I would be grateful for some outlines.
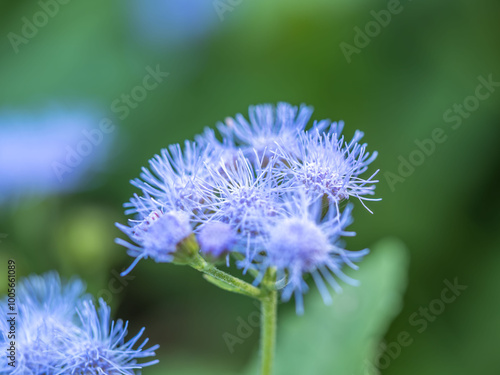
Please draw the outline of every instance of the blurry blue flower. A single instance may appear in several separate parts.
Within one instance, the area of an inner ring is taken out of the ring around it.
[[[148,41],[157,44],[162,44],[166,43],[175,44],[184,44],[201,40],[207,37],[212,29],[217,25],[219,21],[212,0],[131,0],[131,10],[139,35],[143,36]]]
[[[65,353],[66,357],[62,363],[59,374],[86,374],[90,375],[113,374],[127,374],[134,375],[138,369],[158,363],[160,360],[153,360],[149,362],[138,364],[137,359],[155,356],[154,350],[159,349],[159,344],[143,350],[149,339],[146,339],[134,349],[144,332],[144,328],[135,336],[128,341],[124,340],[127,334],[128,322],[125,323],[121,320],[111,321],[111,308],[100,298],[98,310],[94,305],[92,301],[88,300],[83,301],[78,309],[79,323],[81,329],[78,335],[78,339],[71,342]]]
[[[16,198],[28,195],[46,195],[80,189],[85,186],[83,178],[88,171],[96,167],[105,155],[110,141],[110,135],[97,134],[99,123],[95,115],[89,112],[79,111],[61,111],[54,110],[41,113],[33,114],[3,111],[0,115],[0,203]]]
[[[131,227],[125,226],[117,223],[117,227],[130,237],[129,238],[138,245],[133,245],[121,239],[116,240],[117,243],[126,247],[130,256],[136,258],[129,268],[121,274],[122,276],[129,273],[141,259],[150,257],[157,262],[171,262],[179,244],[190,235],[192,234],[192,230],[188,215],[184,212],[180,211],[171,211],[164,213],[158,211],[154,211],[147,217],[140,221],[134,220],[129,220]]]
[[[79,280],[75,279],[62,283],[57,273],[51,272],[41,276],[32,276],[20,282],[17,295],[17,306],[16,347],[17,351],[16,360],[18,361],[13,374],[55,374],[55,367],[64,359],[65,351],[72,337],[78,332],[78,328],[74,325],[73,320],[75,316],[75,307],[80,299],[84,297],[85,285]],[[2,316],[7,317],[7,299],[1,301]],[[10,342],[6,337],[2,347]],[[6,364],[5,360],[0,363]]]
[[[305,274],[311,274],[325,302],[330,303],[331,297],[326,286],[325,281],[337,292],[342,289],[333,276],[336,276],[345,282],[352,284],[357,283],[340,271],[344,263],[357,270],[357,266],[353,262],[359,261],[368,253],[368,249],[354,252],[345,250],[339,239],[343,236],[354,236],[355,233],[344,230],[352,221],[351,214],[352,206],[348,205],[340,215],[334,205],[330,203],[326,213],[320,199],[313,201],[307,197],[305,190],[288,194],[285,200],[286,214],[270,222],[267,230],[268,236],[264,244],[266,252],[261,264],[261,277],[269,267],[275,267],[278,273],[278,279],[287,278],[287,283],[282,292],[282,297],[286,302],[294,293],[298,314],[303,313],[303,293],[307,292],[308,287],[304,280]]]
[[[237,236],[235,231],[229,224],[220,222],[208,222],[202,226],[197,237],[201,252],[206,255],[218,258],[232,251],[237,242]]]
[[[74,307],[79,299],[84,296],[86,287],[84,283],[80,280],[75,278],[63,283],[56,272],[48,272],[42,276],[34,275],[24,279],[18,286],[18,300],[21,305],[28,306],[38,314],[43,311],[49,312],[53,317],[55,312],[62,316],[72,315],[74,312]]]
[[[100,301],[100,313],[96,312],[89,296],[85,294],[85,285],[79,280],[61,281],[57,273],[50,272],[40,276],[31,276],[20,281],[16,304],[16,358],[15,368],[10,367],[5,359],[0,362],[0,374],[11,373],[15,375],[48,375],[81,373],[90,374],[137,374],[132,370],[156,363],[156,361],[140,364],[136,364],[136,359],[153,356],[157,346],[143,350],[146,341],[137,348],[132,348],[142,334],[143,330],[128,342],[124,341],[127,331],[122,321],[110,322],[110,310],[103,301]],[[11,341],[7,336],[8,328],[3,319],[1,323],[0,344],[2,352],[6,353]],[[5,318],[8,311],[7,297],[0,301],[0,312]],[[77,369],[86,371],[78,373]],[[96,352],[100,358],[95,357]]]

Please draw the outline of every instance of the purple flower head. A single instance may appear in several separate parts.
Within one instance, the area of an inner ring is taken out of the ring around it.
[[[200,135],[196,135],[195,138],[196,142],[200,145],[200,147],[212,150],[205,162],[205,166],[208,171],[215,170],[222,172],[221,165],[228,166],[233,164],[238,157],[240,151],[239,147],[235,146],[232,140],[225,138],[221,141],[218,140],[213,129],[209,128],[205,128],[204,132]]]
[[[18,362],[12,374],[47,374],[51,375],[56,373],[54,369],[64,357],[64,352],[69,340],[78,332],[78,328],[74,325],[75,306],[81,298],[89,298],[84,295],[85,285],[80,280],[74,279],[68,282],[62,282],[57,273],[51,272],[41,276],[32,276],[22,280],[19,284],[17,299],[17,312],[16,341],[18,350],[17,357]],[[0,309],[7,308],[7,301],[3,300]],[[2,348],[10,342],[5,336],[5,343],[1,343]],[[0,373],[4,373],[2,366],[0,364]],[[7,311],[2,311],[2,315],[7,316]]]
[[[83,301],[77,311],[79,320],[80,331],[78,335],[78,340],[71,341],[67,350],[66,357],[61,365],[62,369],[57,374],[86,374],[90,375],[115,374],[134,375],[138,369],[158,363],[158,359],[149,362],[138,364],[136,360],[154,356],[154,351],[160,347],[157,345],[144,349],[149,339],[145,340],[135,348],[144,331],[143,327],[136,336],[126,341],[128,322],[125,323],[121,320],[111,321],[111,310],[101,298],[97,309],[91,300]]]
[[[171,211],[164,213],[157,211],[153,211],[149,216],[140,221],[134,220],[129,220],[129,223],[133,226],[129,227],[116,223],[117,227],[130,237],[129,238],[138,245],[134,245],[121,239],[117,239],[116,242],[121,245],[127,247],[129,255],[136,258],[129,268],[121,274],[122,276],[129,273],[141,259],[150,257],[157,262],[171,262],[174,258],[177,247],[182,241],[192,234],[192,230],[188,215],[184,212],[180,211]]]
[[[237,238],[236,233],[232,227],[228,224],[220,222],[208,222],[202,226],[197,237],[201,252],[204,254],[217,258],[221,257],[231,251],[237,243]]]
[[[350,224],[352,207],[348,205],[341,213],[340,203],[352,197],[358,197],[363,204],[374,194],[376,179],[361,177],[378,154],[366,152],[367,145],[359,143],[363,136],[363,132],[357,131],[351,141],[346,142],[342,134],[344,122],[315,121],[310,129],[306,130],[312,111],[311,107],[302,106],[298,108],[286,103],[276,105],[261,105],[250,107],[248,121],[240,114],[218,125],[219,136],[211,129],[205,129],[203,134],[195,137],[196,142],[186,142],[183,150],[179,145],[171,146],[150,161],[150,169],[143,169],[141,177],[131,182],[142,191],[142,195],[135,195],[126,206],[126,213],[138,214],[137,220],[130,220],[130,227],[119,226],[137,245],[132,245],[120,239],[116,241],[128,248],[128,254],[137,258],[126,272],[130,271],[140,259],[150,257],[160,263],[174,260],[179,243],[194,231],[202,254],[209,259],[232,253],[238,258],[237,265],[245,271],[251,268],[260,272],[254,283],[258,285],[268,268],[277,268],[279,278],[289,280],[282,292],[282,299],[287,300],[295,295],[298,313],[303,311],[302,298],[308,287],[304,278],[311,274],[326,303],[331,300],[326,284],[338,291],[340,288],[335,278],[355,284],[341,270],[344,265],[354,268],[368,250],[353,252],[344,249],[340,238],[355,234],[344,229]]]
[[[237,114],[234,119],[228,118],[225,124],[220,123],[217,127],[224,138],[230,140],[241,147],[249,157],[254,157],[255,150],[260,158],[263,154],[268,157],[272,155],[274,150],[280,145],[291,152],[296,150],[297,135],[304,130],[312,114],[312,108],[303,105],[299,108],[286,103],[278,103],[277,107],[269,104],[253,106],[249,107],[249,123],[242,114]]]
[[[137,196],[124,206],[130,209],[126,213],[140,213],[151,208],[151,202],[150,197],[167,209],[189,210],[203,199],[201,192],[210,176],[203,163],[209,158],[211,150],[206,146],[201,148],[197,143],[186,141],[184,149],[178,144],[169,146],[169,148],[161,150],[161,155],[156,155],[150,162],[150,169],[143,168],[139,179],[131,181],[133,185],[142,190],[146,197],[146,208]]]
[[[85,296],[86,285],[81,280],[74,278],[63,283],[57,272],[46,272],[43,276],[33,275],[27,278],[23,279],[23,282],[19,284],[18,291],[19,293],[18,300],[21,305],[29,306],[39,314],[43,312],[47,312],[54,316],[54,312],[63,317],[73,313],[74,307],[79,299]]]
[[[352,221],[351,216],[352,206],[347,206],[342,214],[339,214],[334,204],[329,205],[327,213],[323,216],[324,210],[320,199],[313,201],[307,196],[305,191],[298,191],[287,195],[285,199],[286,215],[277,218],[270,225],[268,238],[265,244],[266,254],[263,258],[261,276],[268,267],[276,267],[279,279],[286,277],[288,281],[282,292],[282,299],[288,301],[293,293],[296,299],[297,313],[303,313],[303,306],[302,295],[309,290],[303,276],[311,274],[326,304],[331,302],[331,297],[326,286],[325,281],[338,293],[341,289],[333,275],[348,283],[355,284],[355,281],[345,275],[341,270],[344,263],[357,270],[357,267],[353,262],[360,260],[369,250],[353,252],[343,249],[340,239],[343,236],[354,236],[355,233],[344,230]]]
[[[16,365],[14,369],[4,361],[0,361],[0,374],[29,375],[92,374],[139,374],[138,369],[158,362],[154,361],[137,365],[137,359],[153,356],[157,346],[144,349],[147,339],[137,348],[133,349],[144,330],[129,341],[125,341],[128,326],[120,321],[110,323],[110,309],[101,299],[99,312],[95,309],[91,301],[91,297],[85,294],[85,287],[82,281],[75,279],[62,282],[57,273],[51,272],[41,276],[31,276],[20,281],[16,304]],[[0,346],[5,353],[11,342],[7,336],[8,330],[3,319],[0,323]],[[7,316],[7,297],[1,301],[0,310],[3,316]]]
[[[336,204],[341,201],[353,196],[362,200],[379,200],[365,197],[374,194],[375,183],[379,181],[372,179],[378,171],[367,179],[360,177],[367,169],[369,164],[376,158],[377,153],[369,154],[366,150],[366,144],[361,145],[357,143],[363,136],[362,132],[356,131],[355,135],[349,143],[345,142],[337,131],[341,131],[343,124],[334,123],[328,133],[321,133],[315,128],[298,136],[298,153],[291,152],[282,146],[277,152],[284,161],[280,169],[287,186],[304,187],[312,197],[319,197],[325,195],[330,201]]]
[[[73,314],[62,314],[57,310],[37,310],[31,306],[23,304],[19,302],[17,308],[18,315],[16,317],[17,322],[16,333],[16,339],[17,351],[16,358],[17,362],[16,367],[12,374],[44,374],[51,375],[56,374],[55,369],[65,357],[65,351],[69,343],[78,332],[78,328],[73,325]],[[9,346],[9,341],[6,334],[5,341],[1,345],[4,353]],[[3,363],[0,366],[0,373],[11,373],[1,371],[8,369],[2,367]]]
[[[263,161],[253,164],[240,151],[234,163],[229,165],[220,164],[220,169],[212,171],[212,181],[209,185],[205,195],[206,199],[204,206],[204,215],[197,218],[198,222],[202,223],[212,221],[218,221],[227,223],[237,231],[240,243],[247,243],[247,256],[251,259],[253,251],[253,245],[263,233],[263,223],[273,217],[279,212],[281,205],[279,195],[281,191],[272,169],[273,162],[263,166]]]

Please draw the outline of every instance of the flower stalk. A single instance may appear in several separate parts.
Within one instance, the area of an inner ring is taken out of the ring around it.
[[[123,274],[130,272],[140,260],[150,258],[157,262],[187,265],[203,273],[205,279],[219,288],[261,301],[261,326],[260,349],[262,375],[272,375],[275,352],[278,290],[282,301],[294,299],[298,316],[304,314],[303,295],[307,291],[306,278],[311,276],[326,304],[332,301],[329,287],[338,293],[341,289],[337,279],[356,285],[343,271],[344,265],[355,269],[369,250],[350,251],[344,248],[342,238],[355,236],[354,232],[346,230],[352,222],[352,204],[340,204],[354,196],[362,202],[373,200],[376,172],[367,178],[362,176],[377,156],[376,152],[368,152],[365,143],[360,143],[364,133],[357,130],[350,141],[342,135],[344,122],[316,121],[308,128],[312,107],[279,103],[275,105],[260,105],[249,108],[248,120],[240,114],[217,125],[218,132],[208,129],[192,141],[170,146],[151,159],[149,168],[143,168],[139,178],[131,183],[142,191],[142,196],[135,194],[126,205],[128,214],[136,214],[128,226],[117,224],[133,243],[120,239],[116,240],[135,260]],[[236,266],[255,281],[249,283],[217,268],[214,263],[230,257],[237,258]]]
[[[208,281],[222,289],[258,299],[261,303],[260,351],[261,361],[261,375],[271,375],[272,373],[275,352],[277,324],[277,311],[278,293],[276,289],[276,269],[269,269],[266,273],[262,281],[260,289],[240,279],[218,269],[214,265],[207,262],[204,258],[198,254],[191,259],[190,266],[204,274],[204,278]]]
[[[273,269],[265,275],[264,282],[267,292],[265,296],[261,298],[261,335],[260,342],[261,364],[261,375],[270,375],[272,374],[276,343],[277,319],[277,291],[275,287],[276,277],[276,273]]]
[[[262,290],[238,278],[220,270],[213,265],[209,263],[198,254],[192,258],[190,265],[195,269],[205,274],[205,279],[222,289],[245,295],[252,298],[262,299]]]

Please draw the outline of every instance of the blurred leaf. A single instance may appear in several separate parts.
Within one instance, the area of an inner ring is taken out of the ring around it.
[[[197,375],[201,374],[206,375],[228,375],[232,373],[220,368],[220,364],[217,364],[212,361],[205,358],[201,359],[198,356],[197,358],[189,357],[185,354],[177,353],[176,356],[162,358],[159,364],[144,369],[142,373],[145,375]]]
[[[96,206],[88,205],[74,208],[64,216],[54,233],[54,247],[57,252],[57,257],[59,261],[74,272],[81,273],[79,274],[88,272],[94,276],[101,271],[108,268],[117,259],[120,254],[119,250],[112,244],[114,232],[114,228],[112,224],[113,216],[106,209]]]
[[[143,76],[142,67],[136,67],[131,57],[120,42],[121,35],[120,18],[116,16],[117,10],[115,2],[86,1],[88,2],[72,2],[67,5],[61,5],[60,10],[54,17],[50,19],[47,26],[39,28],[37,34],[26,44],[21,44],[17,55],[9,42],[3,44],[2,59],[0,66],[0,78],[2,82],[0,97],[2,101],[11,105],[30,103],[60,103],[60,100],[84,100],[82,106],[95,103],[99,106],[100,100],[108,100],[115,97]],[[1,27],[5,34],[12,32],[20,34],[24,24],[21,19],[25,17],[31,21],[33,17],[40,8],[38,4],[27,4],[10,15],[8,24]],[[133,71],[140,69],[137,77]]]
[[[346,286],[342,294],[335,295],[332,306],[325,306],[319,294],[315,292],[305,303],[306,312],[303,317],[292,315],[287,317],[278,323],[278,339],[275,369],[275,375],[302,374],[328,375],[335,374],[349,375],[374,374],[370,365],[377,354],[377,348],[392,320],[401,309],[403,293],[406,287],[408,256],[405,246],[399,241],[394,239],[385,239],[373,247],[372,254],[362,264],[354,276],[362,283],[359,287]],[[254,364],[251,374],[259,373]]]

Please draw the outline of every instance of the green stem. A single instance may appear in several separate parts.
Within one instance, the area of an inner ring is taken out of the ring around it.
[[[218,269],[213,265],[209,263],[198,254],[189,258],[189,262],[184,263],[205,274],[206,279],[220,288],[261,300],[261,335],[260,339],[261,367],[261,375],[272,375],[276,341],[277,313],[277,307],[278,293],[276,289],[276,271],[270,268],[266,273],[261,283],[261,288],[258,288],[244,281]]]
[[[224,289],[228,290],[254,298],[258,299],[262,298],[262,290],[240,279],[218,269],[213,265],[205,261],[200,255],[196,255],[191,262],[190,265],[197,270],[210,277],[206,279]]]
[[[272,373],[276,342],[277,314],[277,291],[275,287],[276,279],[276,275],[274,271],[269,271],[264,278],[263,283],[263,287],[266,287],[267,294],[261,298],[261,336],[260,347],[262,360],[261,369],[261,375],[271,375]]]

